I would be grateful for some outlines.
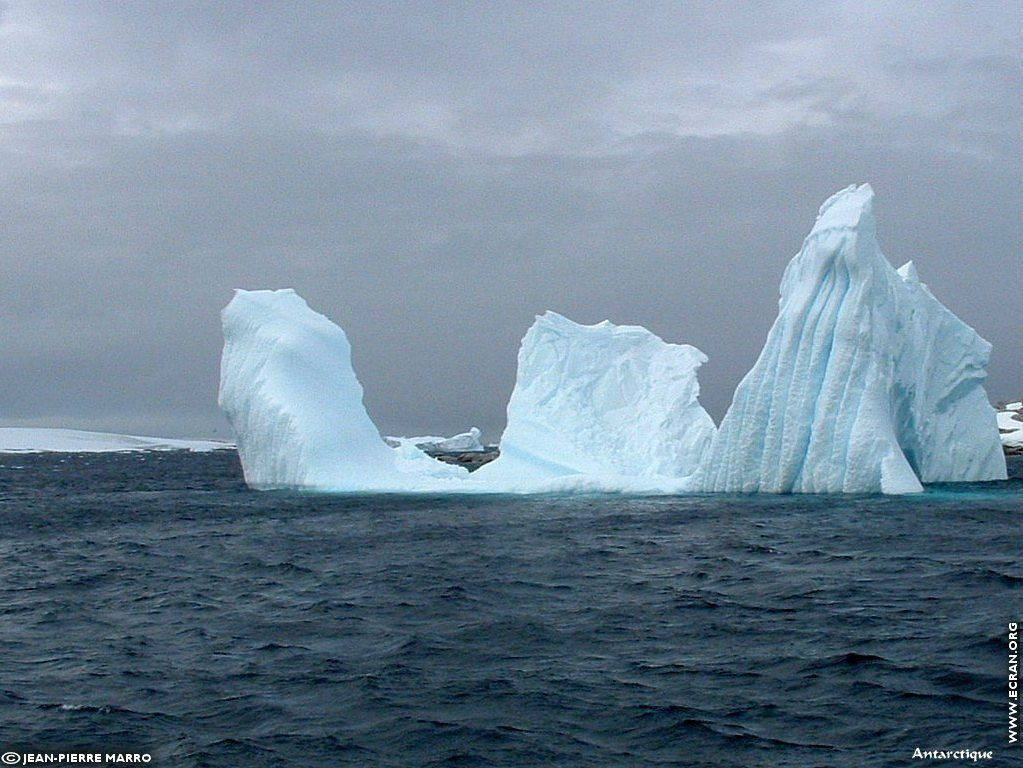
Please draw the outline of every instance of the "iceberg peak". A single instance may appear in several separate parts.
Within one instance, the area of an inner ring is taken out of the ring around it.
[[[234,430],[247,484],[259,488],[373,487],[393,471],[394,458],[362,405],[363,390],[351,366],[351,348],[343,330],[322,315],[310,309],[304,299],[291,289],[238,291],[222,313],[224,339],[218,402]]]
[[[868,183],[852,185],[834,194],[823,203],[819,210],[817,218],[810,235],[834,229],[856,228],[865,218],[872,218],[874,191]]]

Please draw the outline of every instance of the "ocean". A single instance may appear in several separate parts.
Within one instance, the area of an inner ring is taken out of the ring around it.
[[[146,755],[151,766],[911,766],[927,764],[1023,765],[1023,747],[1009,742],[1009,625],[1023,620],[1023,463],[1011,459],[1012,479],[1002,483],[935,486],[914,497],[840,496],[336,496],[248,491],[233,451],[210,453],[0,455],[0,746],[5,764],[23,764],[50,753]]]

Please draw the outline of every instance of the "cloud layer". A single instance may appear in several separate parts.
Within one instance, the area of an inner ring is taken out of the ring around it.
[[[699,345],[711,358],[701,377],[707,409],[720,417],[738,380],[752,364],[774,315],[780,275],[828,194],[852,182],[870,181],[876,190],[881,246],[895,264],[912,258],[937,296],[996,345],[988,390],[995,399],[1023,394],[1019,341],[1023,240],[1020,136],[1023,132],[1023,63],[1015,31],[1023,27],[1023,9],[1013,3],[775,3],[495,4],[461,3],[247,3],[244,8],[199,2],[59,3],[10,1],[0,17],[0,192],[5,230],[0,263],[5,332],[0,337],[0,419],[9,424],[50,424],[175,435],[227,434],[215,404],[220,344],[219,313],[234,288],[293,287],[347,330],[371,414],[386,433],[440,433],[478,424],[496,440],[513,380],[518,341],[534,316],[550,307],[577,320],[644,324],[667,340]]]

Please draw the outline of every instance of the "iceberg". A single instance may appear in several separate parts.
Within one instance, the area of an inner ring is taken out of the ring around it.
[[[291,288],[274,291],[238,291],[222,313],[224,339],[218,402],[235,432],[246,484],[259,489],[350,490],[355,491],[412,490],[417,477],[432,478],[467,474],[464,469],[435,462],[413,446],[394,451],[385,444],[363,405],[363,390],[351,366],[351,349],[343,329],[312,309]]]
[[[477,480],[504,481],[574,476],[681,479],[695,473],[716,427],[698,401],[697,371],[708,358],[693,346],[667,343],[640,326],[617,326],[607,321],[594,325],[581,325],[551,311],[536,319],[523,339],[518,358],[517,378],[507,409],[507,426],[501,438],[499,458],[475,472]]]
[[[741,382],[707,456],[697,486],[706,491],[832,493],[911,493],[922,491],[921,482],[1005,479],[1006,469],[992,409],[983,388],[991,346],[943,306],[918,279],[911,262],[897,272],[888,262],[877,245],[869,184],[842,189],[825,202],[799,254],[789,263],[782,281],[778,315],[756,364]]]
[[[342,329],[312,309],[291,289],[272,291],[238,291],[222,313],[224,340],[218,401],[235,433],[246,482],[253,488],[324,488],[339,480],[355,487],[368,487],[394,467],[393,453],[381,440],[362,403],[363,391],[351,366],[351,347]]]
[[[872,189],[864,184],[840,191],[825,202],[812,229],[782,277],[778,314],[759,358],[739,386],[719,429],[700,405],[697,373],[708,358],[694,346],[667,343],[640,326],[581,325],[551,311],[538,317],[523,339],[499,457],[473,473],[433,460],[421,448],[479,445],[478,429],[450,438],[399,438],[388,448],[366,411],[347,339],[342,329],[310,308],[294,291],[238,291],[222,313],[224,336],[219,402],[234,430],[247,484],[256,488],[291,488],[329,491],[532,492],[566,490],[643,492],[916,493],[923,483],[1003,479],[1007,473],[996,417],[983,388],[991,346],[940,303],[920,281],[912,262],[895,271],[876,244]]]

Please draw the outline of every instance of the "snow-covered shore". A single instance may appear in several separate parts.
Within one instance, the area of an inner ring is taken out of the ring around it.
[[[1003,448],[1007,454],[1014,454],[1023,453],[1023,401],[1014,401],[997,407],[997,421]]]
[[[175,439],[53,428],[0,427],[0,453],[79,452],[96,453],[109,452],[182,450],[200,452],[235,448],[234,444],[224,441]]]

